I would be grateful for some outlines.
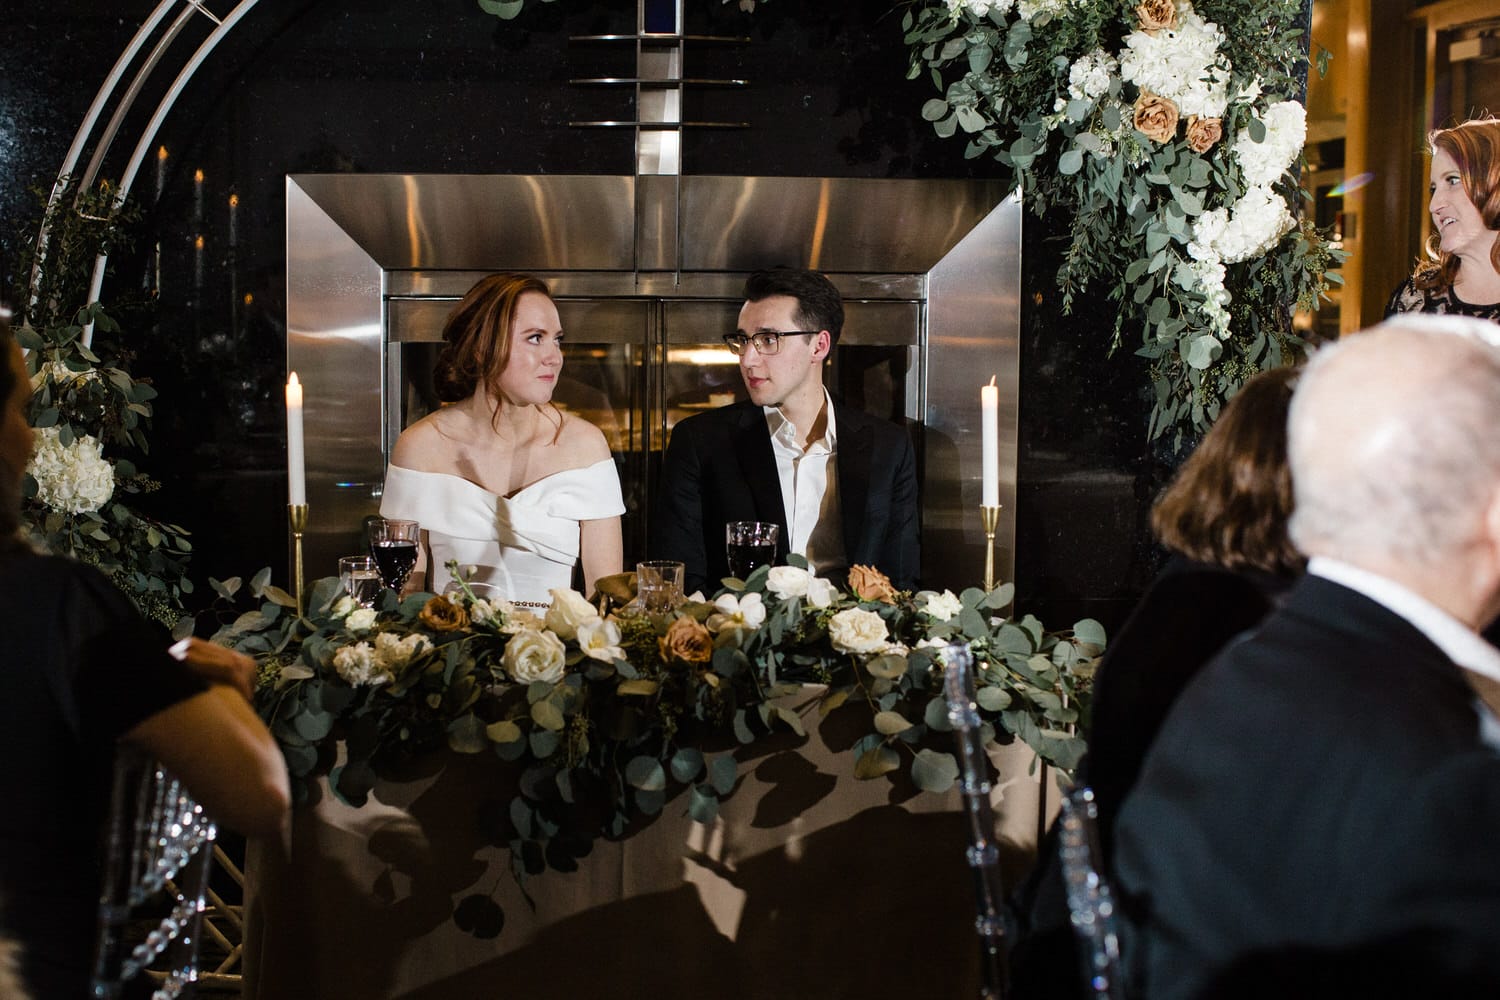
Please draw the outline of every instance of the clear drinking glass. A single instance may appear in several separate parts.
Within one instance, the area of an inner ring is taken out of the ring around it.
[[[641,608],[648,613],[663,613],[672,610],[682,603],[685,572],[684,563],[675,561],[654,560],[637,563],[637,598]]]
[[[339,558],[339,578],[344,591],[362,607],[372,606],[382,586],[381,578],[375,560],[369,556],[352,556]]]
[[[779,533],[779,525],[771,522],[737,521],[726,524],[726,554],[731,574],[744,581],[757,567],[773,564]]]
[[[404,585],[416,562],[420,527],[417,521],[411,520],[378,518],[368,521],[366,531],[371,554],[384,585],[399,592]]]

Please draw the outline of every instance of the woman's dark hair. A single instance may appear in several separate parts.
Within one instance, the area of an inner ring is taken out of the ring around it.
[[[4,459],[0,457],[0,555],[20,545],[20,481],[22,470],[11,469]],[[11,397],[18,387],[11,362],[14,341],[10,329],[11,312],[0,304],[0,410],[10,405]]]
[[[829,279],[818,272],[779,267],[753,273],[746,281],[743,296],[747,301],[756,302],[772,296],[788,296],[796,299],[798,303],[797,321],[803,330],[817,331],[826,330],[830,333],[830,350],[837,346],[844,320],[844,312],[841,295]]]
[[[493,400],[500,398],[499,380],[510,358],[510,334],[521,295],[534,292],[552,298],[548,286],[539,279],[523,274],[499,273],[484,277],[468,291],[446,320],[443,331],[444,345],[435,364],[434,376],[438,398],[445,403],[457,402],[472,396],[482,383]]]
[[[1456,163],[1465,193],[1478,211],[1486,228],[1500,231],[1500,118],[1470,119],[1452,128],[1435,130],[1428,135],[1429,153],[1445,152]],[[1413,275],[1413,283],[1423,290],[1445,292],[1452,287],[1461,261],[1456,255],[1440,250],[1441,234],[1435,231],[1428,239],[1426,250],[1430,259],[1419,262]],[[1500,273],[1500,240],[1497,240],[1490,253],[1490,265]]]
[[[1294,502],[1288,460],[1286,422],[1298,369],[1286,367],[1261,372],[1243,384],[1153,507],[1151,518],[1152,529],[1165,547],[1196,560],[1234,570],[1255,569],[1278,574],[1299,572],[1305,561],[1290,540],[1287,529]]]

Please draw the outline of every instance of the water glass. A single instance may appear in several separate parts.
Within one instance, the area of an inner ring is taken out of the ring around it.
[[[637,563],[637,597],[640,607],[648,613],[664,613],[672,610],[682,603],[685,569],[683,562],[660,560],[654,560]]]
[[[339,578],[344,591],[362,607],[371,607],[382,588],[381,579],[374,559],[368,556],[351,556],[339,558]]]
[[[726,554],[731,574],[741,580],[745,580],[757,567],[773,564],[779,535],[779,525],[773,522],[737,521],[726,524]]]

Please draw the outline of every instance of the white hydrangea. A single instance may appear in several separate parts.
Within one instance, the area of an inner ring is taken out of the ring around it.
[[[1016,0],[1016,10],[1018,17],[1029,22],[1042,14],[1054,15],[1063,12],[1069,5],[1071,0]]]
[[[113,466],[102,458],[102,444],[91,435],[76,436],[70,445],[61,444],[59,427],[50,427],[37,430],[37,448],[26,470],[38,483],[38,500],[53,510],[74,514],[96,511],[112,498],[115,483]]]
[[[1076,60],[1070,67],[1068,93],[1073,99],[1094,102],[1107,93],[1112,78],[1119,74],[1120,64],[1113,55],[1102,49],[1096,49]]]
[[[951,14],[956,15],[966,10],[978,17],[985,17],[992,13],[1004,14],[1010,10],[1013,0],[947,0],[947,4]]]
[[[1230,334],[1230,315],[1227,308],[1232,299],[1225,285],[1226,271],[1224,264],[1215,258],[1179,261],[1174,272],[1174,279],[1179,286],[1191,290],[1196,290],[1204,296],[1203,310],[1211,330],[1221,340],[1226,340]]]
[[[1285,200],[1266,184],[1249,189],[1233,206],[1204,212],[1194,223],[1191,240],[1187,248],[1190,257],[1197,261],[1227,264],[1236,263],[1261,255],[1275,245],[1295,224]]]
[[[1264,141],[1257,143],[1250,137],[1248,128],[1239,130],[1232,145],[1232,152],[1239,164],[1247,185],[1251,188],[1273,184],[1290,168],[1303,146],[1306,136],[1306,111],[1300,103],[1293,101],[1281,101],[1270,106],[1261,118],[1267,129]]]
[[[1179,2],[1177,28],[1150,33],[1138,29],[1127,35],[1119,63],[1121,77],[1139,88],[1172,100],[1182,116],[1222,117],[1228,105],[1231,63],[1221,51],[1225,38],[1218,25],[1204,20],[1185,2]]]

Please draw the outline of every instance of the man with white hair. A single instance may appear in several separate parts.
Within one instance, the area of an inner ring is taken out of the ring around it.
[[[1500,396],[1500,349],[1460,329],[1400,318],[1318,352],[1300,379],[1289,418],[1289,450],[1296,506],[1290,533],[1310,559],[1307,575],[1259,628],[1228,647],[1188,688],[1163,727],[1117,825],[1116,877],[1127,921],[1127,959],[1133,991],[1148,997],[1492,994],[1500,969],[1500,725],[1476,697],[1467,673],[1500,680],[1500,653],[1476,633],[1500,612],[1500,436],[1493,427]]]

